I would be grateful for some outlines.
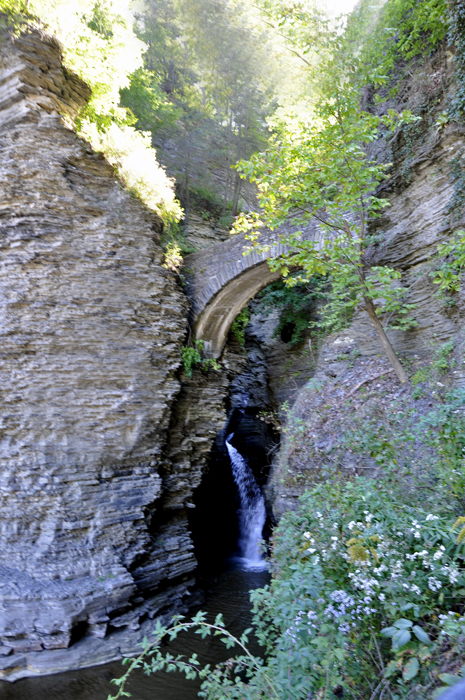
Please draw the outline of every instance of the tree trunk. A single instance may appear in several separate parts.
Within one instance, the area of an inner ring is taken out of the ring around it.
[[[242,181],[238,172],[236,172],[234,184],[234,190],[232,207],[231,216],[234,217],[237,215],[237,211]],[[240,121],[239,123],[238,140],[237,144],[236,155],[236,163],[240,160],[241,156],[242,148],[241,149],[242,141],[242,125]]]
[[[397,376],[402,383],[408,382],[408,378],[406,373],[395,353],[393,348],[377,315],[375,306],[371,298],[364,297],[365,308],[374,326],[379,339],[388,358]]]
[[[227,161],[226,178],[224,191],[223,204],[221,216],[225,216],[228,199],[230,185],[231,175],[231,143],[232,131],[233,113],[231,107],[230,113],[230,117],[228,130],[227,135]]]

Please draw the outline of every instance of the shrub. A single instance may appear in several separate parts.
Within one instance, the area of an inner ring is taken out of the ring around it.
[[[248,307],[244,307],[238,315],[234,321],[231,327],[231,332],[234,337],[241,347],[244,347],[245,341],[245,329],[250,319],[250,311]]]
[[[149,133],[140,132],[130,126],[113,123],[106,129],[99,129],[95,123],[86,120],[82,123],[80,134],[87,138],[95,149],[103,152],[108,161],[115,166],[121,178],[132,193],[139,198],[150,208],[154,210],[167,222],[179,220],[182,214],[180,206],[174,195],[174,184],[156,160],[156,152],[151,146],[151,138]]]
[[[465,575],[463,564],[465,543],[454,531],[454,519],[446,507],[429,511],[406,499],[389,478],[376,485],[371,481],[360,477],[352,483],[324,483],[302,497],[299,511],[284,516],[275,534],[273,550],[273,579],[271,585],[251,592],[256,634],[266,653],[266,660],[252,656],[247,648],[248,629],[244,638],[238,639],[226,632],[221,619],[210,625],[201,612],[189,623],[176,619],[172,629],[158,627],[154,646],[148,642],[141,656],[132,662],[131,668],[140,665],[149,673],[162,669],[183,671],[189,677],[203,679],[200,696],[214,700],[235,698],[243,700],[327,698],[367,698],[422,699],[457,674],[465,647],[465,621],[463,606]],[[166,633],[171,637],[194,626],[202,636],[220,634],[228,648],[238,647],[239,655],[213,669],[200,666],[195,654],[190,660],[165,654],[159,650],[159,642]],[[126,676],[117,681],[123,693]],[[461,518],[455,525],[461,526],[465,518]]]
[[[204,341],[200,339],[195,341],[193,346],[184,346],[182,349],[182,363],[187,377],[192,378],[193,368],[198,367],[207,372],[210,368],[219,371],[221,368],[220,364],[213,358],[203,358],[202,354],[204,347]]]

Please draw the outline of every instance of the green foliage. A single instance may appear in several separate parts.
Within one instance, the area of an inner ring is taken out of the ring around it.
[[[432,367],[437,374],[445,374],[455,366],[455,362],[451,355],[454,349],[455,345],[454,339],[452,339],[435,349]]]
[[[199,696],[213,700],[219,700],[223,698],[234,698],[238,700],[252,700],[250,684],[241,680],[239,674],[246,674],[247,678],[256,675],[267,690],[267,697],[273,700],[280,700],[277,690],[266,670],[261,659],[254,657],[249,651],[247,646],[252,629],[248,629],[238,638],[226,630],[221,613],[217,616],[213,624],[206,621],[206,614],[200,611],[189,622],[181,615],[174,616],[171,626],[165,626],[158,622],[152,641],[144,637],[142,654],[132,659],[127,658],[122,662],[130,667],[121,678],[111,681],[119,688],[115,696],[108,696],[108,700],[116,700],[121,697],[132,696],[124,689],[133,669],[141,668],[147,676],[160,671],[172,672],[178,671],[184,674],[187,679],[192,680],[199,679],[203,681]],[[213,668],[208,664],[202,667],[196,653],[189,658],[179,655],[175,657],[169,653],[164,653],[158,648],[165,638],[176,639],[180,633],[193,630],[203,639],[212,636],[219,637],[227,649],[236,649],[243,654]]]
[[[150,134],[138,131],[131,127],[112,123],[106,130],[99,130],[96,124],[85,119],[81,126],[80,133],[91,142],[94,148],[104,153],[108,161],[115,167],[131,193],[138,197],[151,209],[157,212],[166,223],[175,222],[181,218],[182,210],[174,194],[174,183],[168,178],[164,169],[160,167],[156,159],[156,152],[151,147]]]
[[[187,377],[192,378],[193,369],[197,367],[203,371],[207,371],[211,369],[218,371],[222,370],[220,365],[214,358],[204,358],[202,355],[204,348],[204,341],[200,339],[194,342],[194,345],[182,347],[182,361],[184,370]]]
[[[377,75],[384,76],[389,75],[401,60],[409,61],[413,58],[433,52],[443,42],[448,30],[448,5],[446,0],[425,0],[418,2],[411,0],[388,0],[380,10],[373,30],[364,44],[362,61],[371,73],[375,68]]]
[[[236,318],[231,326],[231,332],[234,337],[241,347],[244,347],[245,341],[245,335],[244,331],[250,319],[250,310],[246,305],[241,311]]]
[[[182,114],[182,110],[169,101],[158,83],[154,74],[144,68],[138,68],[131,76],[130,86],[120,91],[122,105],[131,111],[137,117],[137,129],[144,130],[156,131],[172,127]]]
[[[300,660],[305,651],[309,667],[319,671],[295,697],[305,697],[304,692],[330,697],[337,687],[343,687],[345,698],[378,697],[388,689],[399,698],[410,697],[421,698],[431,679],[430,672],[441,668],[441,651],[444,638],[457,645],[458,654],[463,650],[462,629],[465,620],[459,616],[463,610],[461,598],[465,578],[461,565],[463,550],[450,531],[453,520],[421,509],[418,502],[408,503],[390,482],[377,483],[376,493],[370,481],[358,479],[352,484],[322,484],[304,497],[300,513],[285,516],[275,537],[274,558],[275,565],[274,576],[270,589],[255,592],[256,612],[264,634],[268,636],[267,625],[273,625],[274,633],[269,651],[281,647],[283,666],[286,651],[290,659],[292,684],[299,688]],[[409,682],[414,678],[420,687],[413,689]],[[449,625],[459,619],[453,633]],[[320,586],[311,590],[318,580]]]
[[[233,0],[154,0],[145,4],[141,13],[139,27],[140,37],[148,46],[144,62],[144,71],[134,75],[130,88],[122,93],[122,101],[136,115],[138,128],[150,130],[158,151],[169,171],[177,179],[177,193],[188,215],[191,210],[203,212],[198,196],[201,190],[209,191],[215,201],[211,208],[212,197],[207,196],[207,209],[214,223],[221,219],[220,226],[229,225],[231,212],[234,217],[241,206],[243,183],[231,169],[233,163],[265,145],[268,131],[265,120],[272,112],[272,86],[277,80],[271,60],[271,43],[266,32],[251,21],[250,8],[244,3]]]
[[[461,390],[456,390],[446,395],[446,401],[437,408],[429,413],[420,421],[419,430],[423,432],[425,442],[438,456],[435,468],[437,472],[438,484],[444,493],[448,496],[449,500],[456,499],[461,509],[465,508],[465,482],[465,417],[464,413],[465,403],[465,392]]]
[[[457,84],[452,101],[450,112],[451,117],[455,119],[461,119],[465,111],[465,6],[461,0],[451,0],[449,3],[449,23],[448,34],[449,44],[455,48],[454,55],[455,73]]]
[[[298,282],[292,285],[285,283],[281,280],[274,282],[263,290],[259,296],[262,308],[269,313],[273,308],[280,311],[279,321],[273,333],[273,337],[277,337],[286,328],[290,329],[290,338],[288,343],[291,347],[302,342],[309,327],[312,312],[314,312],[316,303],[325,298],[325,294],[328,289],[327,279],[315,277],[308,282]],[[296,275],[290,275],[289,279],[293,279]]]
[[[422,368],[416,372],[411,378],[411,383],[414,387],[415,386],[420,383],[427,381],[430,375],[430,374],[427,368]]]
[[[449,241],[438,246],[437,252],[433,259],[433,263],[434,269],[431,273],[434,284],[438,285],[438,296],[444,300],[450,306],[455,305],[455,300],[454,296],[460,291],[462,274],[465,266],[465,231],[459,229],[453,235]]]
[[[274,141],[266,151],[237,166],[242,175],[257,184],[260,211],[238,217],[235,230],[244,230],[261,251],[259,243],[260,231],[265,225],[274,230],[292,218],[297,227],[312,221],[317,222],[325,234],[322,242],[302,237],[301,231],[280,233],[279,239],[290,251],[270,263],[271,269],[280,269],[286,278],[293,267],[304,271],[300,281],[306,281],[315,276],[331,276],[332,293],[324,309],[330,331],[342,316],[349,317],[359,303],[366,309],[379,336],[401,381],[405,381],[405,375],[376,316],[387,313],[391,319],[394,313],[396,326],[404,330],[416,324],[408,313],[414,307],[405,305],[406,290],[396,283],[402,274],[387,266],[370,266],[366,253],[371,243],[367,228],[369,220],[380,216],[388,201],[374,195],[374,190],[387,176],[388,165],[369,156],[369,145],[385,133],[401,125],[415,122],[419,119],[407,111],[399,115],[390,109],[382,116],[360,109],[360,87],[347,74],[345,43],[334,37],[334,55],[321,66],[320,90],[322,94],[306,119],[292,119],[278,127]],[[375,305],[381,298],[383,305]]]
[[[163,264],[165,268],[173,271],[179,273],[183,263],[183,259],[180,247],[175,241],[171,240],[165,245],[165,260]]]
[[[131,74],[135,72],[135,80],[140,89],[147,87],[143,96],[147,103],[146,109],[153,110],[157,95],[147,86],[141,71],[142,55],[147,46],[134,35],[128,0],[76,0],[71,4],[65,0],[31,0],[26,4],[20,0],[0,0],[0,9],[7,12],[16,24],[21,23],[23,27],[38,26],[54,33],[63,45],[65,65],[79,75],[92,89],[91,99],[78,117],[76,125],[79,134],[88,140],[95,149],[104,153],[132,194],[140,198],[150,208],[155,210],[168,225],[180,219],[182,211],[174,195],[174,185],[158,163],[148,135],[133,129],[134,117],[127,108],[120,106],[120,91],[128,88]]]
[[[17,35],[22,31],[26,30],[29,22],[33,22],[36,18],[30,13],[27,0],[0,0],[0,12],[4,13],[5,17],[0,18],[0,28],[6,28],[15,35]]]
[[[118,121],[125,121],[126,112],[119,107],[120,89],[129,85],[129,77],[142,63],[142,54],[146,47],[134,34],[126,0],[76,0],[71,4],[65,0],[30,0],[28,6],[30,11],[43,21],[63,44],[66,64],[86,81],[92,89],[92,96],[86,111],[87,118],[98,123],[101,118],[108,125],[106,118],[110,115]]]
[[[208,625],[202,612],[191,623],[175,622],[172,630],[160,627],[153,644],[147,642],[141,658],[131,661],[130,669],[140,665],[148,673],[162,669],[187,671],[194,678],[194,669],[203,681],[200,696],[214,700],[232,698],[258,700],[267,698],[305,700],[309,695],[328,700],[343,691],[346,698],[380,698],[388,692],[399,700],[405,698],[419,700],[442,682],[453,681],[448,675],[452,663],[459,664],[464,651],[465,625],[463,607],[465,542],[458,543],[449,510],[436,502],[430,510],[424,500],[406,498],[401,486],[389,479],[380,480],[373,489],[373,481],[360,478],[352,482],[324,483],[302,496],[300,510],[285,514],[275,532],[273,550],[273,578],[270,586],[252,591],[255,632],[266,653],[266,661],[248,654],[247,642],[226,633],[222,624]],[[195,625],[202,637],[215,632],[224,637],[227,647],[239,646],[239,655],[215,668],[205,667],[199,670],[198,660],[174,659],[160,651],[158,644],[164,634],[175,637],[179,631]],[[123,688],[128,674],[117,682]]]

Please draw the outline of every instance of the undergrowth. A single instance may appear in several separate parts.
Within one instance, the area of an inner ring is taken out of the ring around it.
[[[182,361],[184,370],[187,377],[192,378],[193,370],[194,368],[198,368],[205,372],[211,369],[218,371],[222,368],[220,365],[215,359],[203,357],[204,345],[204,341],[200,339],[195,341],[193,345],[182,347]]]
[[[318,278],[313,278],[308,282],[298,282],[292,286],[281,280],[272,283],[261,292],[259,296],[261,306],[267,314],[276,308],[279,312],[279,321],[273,332],[273,337],[280,336],[285,328],[288,332],[288,345],[292,347],[302,342],[307,335],[312,315],[315,311],[316,303],[325,297],[326,280]],[[291,280],[296,275],[290,275]]]
[[[246,306],[239,313],[234,321],[231,326],[231,331],[230,331],[232,335],[243,349],[245,345],[245,329],[249,322],[250,318],[250,309]]]

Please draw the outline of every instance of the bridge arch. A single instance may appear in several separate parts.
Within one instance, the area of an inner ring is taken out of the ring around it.
[[[253,251],[244,256],[244,251],[252,245],[241,235],[233,235],[230,239],[209,248],[187,256],[184,260],[184,273],[187,278],[186,290],[192,304],[191,315],[191,323],[195,338],[204,340],[206,353],[217,359],[222,353],[230,327],[238,314],[259,291],[281,276],[279,272],[273,272],[268,265],[268,259],[277,257],[288,250],[280,241],[278,233],[267,230],[261,234],[260,243],[269,246],[268,251],[261,253]],[[303,233],[304,238],[311,238],[315,236],[316,226],[308,226]]]

